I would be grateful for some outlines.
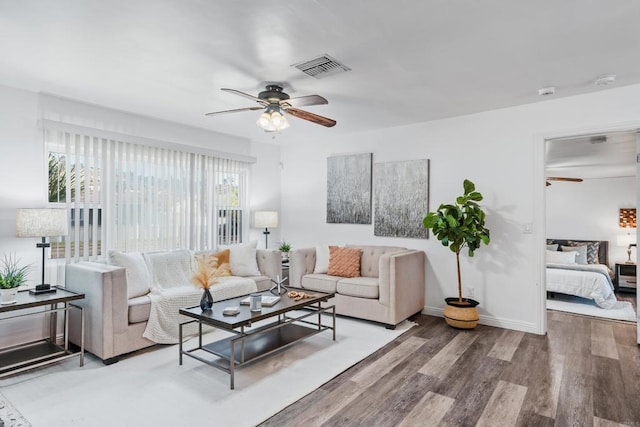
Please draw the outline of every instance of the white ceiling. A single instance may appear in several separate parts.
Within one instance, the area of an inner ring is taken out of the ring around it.
[[[529,1],[495,0],[472,1],[418,0],[288,0],[134,0],[0,0],[0,84],[44,92],[266,142],[273,138],[254,125],[260,112],[254,111],[205,118],[205,112],[253,106],[252,101],[219,90],[224,86],[257,95],[266,82],[282,82],[290,96],[317,94],[327,97],[329,104],[304,109],[337,120],[337,126],[329,129],[291,117],[291,128],[276,136],[276,141],[284,142],[396,126],[539,101],[538,87],[556,85],[556,98],[640,83],[640,32],[636,21],[640,15],[640,0],[545,0]],[[326,53],[345,63],[352,71],[318,80],[305,75],[290,65]],[[618,75],[614,86],[594,86],[595,78],[612,73]]]
[[[636,177],[636,132],[622,132],[608,133],[547,141],[546,150],[546,176],[556,176],[589,179],[594,179],[616,177]]]

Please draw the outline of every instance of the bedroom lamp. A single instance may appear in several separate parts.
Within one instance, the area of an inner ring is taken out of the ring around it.
[[[617,240],[616,242],[617,246],[622,247],[627,247],[628,260],[624,262],[627,264],[636,264],[631,259],[631,248],[636,247],[635,236],[629,234],[621,235],[617,236]]]
[[[268,248],[268,242],[269,228],[274,228],[278,226],[278,211],[256,211],[254,218],[254,226],[257,228],[264,228],[263,234],[265,235],[265,249]]]
[[[37,208],[39,209],[18,209],[16,223],[16,237],[41,237],[41,243],[37,243],[37,247],[42,249],[42,279],[40,284],[29,292],[33,294],[52,293],[56,292],[56,289],[45,283],[45,250],[51,245],[46,241],[46,237],[62,236],[67,235],[68,229],[67,210],[63,209]]]

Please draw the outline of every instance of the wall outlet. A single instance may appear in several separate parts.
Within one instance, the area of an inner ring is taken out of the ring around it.
[[[474,297],[474,291],[475,291],[474,287],[467,287],[467,297],[472,298]]]

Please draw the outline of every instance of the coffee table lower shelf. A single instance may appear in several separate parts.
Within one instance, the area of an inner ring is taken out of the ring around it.
[[[301,340],[327,330],[332,330],[335,342],[335,306],[325,307],[312,307],[310,312],[296,318],[285,316],[279,317],[277,321],[248,330],[243,327],[239,331],[225,328],[219,328],[236,334],[208,344],[203,344],[202,340],[203,326],[208,323],[201,320],[194,320],[180,324],[179,364],[182,365],[183,354],[231,374],[230,375],[230,388],[234,390],[234,381],[235,369],[254,362],[275,352],[283,349]],[[199,323],[198,346],[191,349],[184,349],[182,334],[182,327],[190,323]],[[326,312],[332,316],[332,325],[326,325],[321,323],[321,314]],[[302,320],[312,316],[317,319],[317,323],[306,320]]]

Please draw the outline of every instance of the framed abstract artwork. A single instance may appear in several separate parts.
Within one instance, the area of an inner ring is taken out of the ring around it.
[[[327,158],[327,223],[360,224],[371,224],[371,203],[372,193],[371,189],[372,163],[372,152],[362,154],[356,154],[333,156]]]
[[[379,163],[374,164],[374,236],[416,238],[428,239],[428,230],[422,226],[422,221],[429,209],[429,159]]]

